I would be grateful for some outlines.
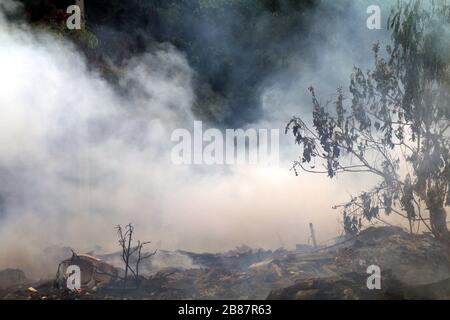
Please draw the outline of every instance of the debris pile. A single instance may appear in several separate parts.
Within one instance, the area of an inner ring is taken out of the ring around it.
[[[378,265],[383,271],[391,270],[394,277],[401,281],[412,285],[432,283],[450,278],[450,266],[449,251],[444,245],[437,241],[430,234],[418,235],[413,235],[408,233],[397,227],[371,227],[362,232],[361,234],[340,246],[337,247],[336,258],[336,265],[348,272],[358,272],[365,273],[369,265]]]
[[[81,280],[81,286],[88,289],[106,287],[113,281],[117,280],[118,276],[118,270],[111,265],[97,258],[87,254],[76,254],[74,251],[72,257],[60,263],[56,277],[56,282],[58,287],[62,287],[66,285],[67,268],[70,266],[75,265],[80,268]]]
[[[274,252],[270,250],[254,249],[244,245],[238,247],[234,250],[223,253],[205,253],[201,254],[184,251],[179,251],[180,253],[190,257],[195,264],[207,269],[223,269],[233,271],[238,271],[247,269],[251,265],[269,258],[283,254],[285,251],[280,249]]]
[[[282,289],[273,290],[266,299],[271,300],[399,300],[404,299],[413,300],[436,299],[450,299],[450,279],[445,280],[430,284],[422,285],[407,285],[392,276],[392,273],[386,272],[383,276],[383,284],[380,290],[369,290],[366,284],[368,274],[348,273],[340,276],[325,278],[307,279],[299,281],[295,285]]]
[[[162,251],[143,266],[138,287],[122,288],[123,273],[120,269],[117,254],[102,255],[101,259],[88,255],[75,255],[61,263],[57,280],[43,281],[30,285],[33,290],[14,282],[15,290],[10,289],[7,295],[2,294],[2,298],[25,299],[121,299],[125,297],[129,299],[263,299],[267,298],[272,299],[405,299],[426,298],[437,299],[450,297],[450,262],[447,249],[429,235],[411,235],[399,228],[391,227],[371,227],[352,238],[345,239],[333,246],[304,251],[290,251],[282,249],[274,251],[241,247],[225,253],[195,253],[183,251],[172,252]],[[64,288],[64,270],[71,264],[79,265],[83,275],[81,292],[70,292]],[[369,290],[367,286],[367,268],[372,265],[380,267],[382,280],[382,290]],[[24,275],[16,274],[12,279],[25,279]]]

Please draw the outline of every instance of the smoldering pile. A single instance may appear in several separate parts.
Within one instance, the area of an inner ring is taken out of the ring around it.
[[[228,252],[215,254],[207,253],[202,254],[182,251],[173,252],[165,251],[146,262],[139,289],[128,288],[125,293],[127,299],[266,299],[356,299],[449,298],[450,261],[445,247],[428,235],[412,235],[399,228],[391,227],[370,227],[357,236],[328,247],[318,248],[312,251],[290,251],[283,249],[274,251],[241,247]],[[122,299],[124,295],[120,280],[113,277],[105,278],[91,276],[84,280],[81,291],[76,293],[55,287],[55,279],[43,280],[33,282],[22,275],[13,282],[1,282],[3,299]],[[369,290],[366,285],[367,275],[366,270],[369,265],[378,265],[382,272],[382,290]],[[92,260],[114,268],[119,275],[124,272],[117,263],[118,253],[102,255],[103,260]]]

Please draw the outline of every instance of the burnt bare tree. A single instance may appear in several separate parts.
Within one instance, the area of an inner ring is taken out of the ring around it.
[[[142,252],[144,246],[151,243],[150,241],[142,242],[139,239],[134,247],[133,243],[134,227],[131,223],[124,227],[120,226],[121,225],[116,226],[119,244],[122,250],[122,259],[125,265],[125,272],[123,282],[123,291],[125,292],[127,285],[129,273],[131,273],[135,281],[136,288],[139,288],[140,284],[139,267],[141,262],[148,259],[156,254],[156,250],[152,252],[146,254]],[[135,262],[133,267],[133,258]]]
[[[312,126],[296,116],[287,124],[286,132],[291,129],[296,142],[303,150],[299,160],[294,162],[293,169],[297,175],[299,170],[326,174],[331,178],[343,172],[368,173],[379,176],[379,183],[371,189],[351,198],[349,202],[335,207],[343,209],[344,230],[348,233],[357,233],[367,220],[379,219],[382,212],[388,215],[394,213],[408,219],[411,230],[425,226],[436,238],[450,245],[450,233],[448,229],[446,207],[450,206],[450,134],[450,4],[446,0],[425,2],[416,0],[408,2],[400,1],[389,17],[388,28],[391,33],[391,43],[382,54],[379,43],[374,45],[374,69],[365,71],[357,67],[352,74],[348,98],[340,87],[334,100],[324,103],[320,102],[315,90],[311,87],[313,110]]]

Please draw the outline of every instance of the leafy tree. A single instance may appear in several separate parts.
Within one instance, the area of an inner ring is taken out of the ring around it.
[[[431,231],[436,238],[450,245],[450,235],[447,225],[446,207],[450,205],[450,143],[449,139],[450,113],[450,4],[446,1],[421,2],[416,0],[408,2],[399,2],[389,17],[388,28],[391,33],[391,43],[382,55],[379,44],[374,44],[374,69],[365,71],[355,67],[350,83],[348,98],[340,87],[334,99],[324,104],[319,101],[314,88],[310,88],[313,107],[313,122],[311,126],[298,117],[292,118],[285,131],[292,130],[296,142],[302,149],[301,158],[292,165],[297,175],[299,169],[311,172],[327,174],[331,178],[342,172],[368,172],[379,177],[379,183],[372,188],[351,199],[348,203],[335,207],[343,209],[345,232],[357,233],[366,221],[380,218],[381,213],[388,215],[394,213],[408,219],[411,231],[422,224]],[[321,163],[324,170],[316,170]]]
[[[66,9],[68,5],[74,4],[76,0],[21,0],[31,20],[47,27],[58,36],[70,38],[83,49],[89,60],[98,66],[106,78],[116,83],[118,76],[117,71],[129,61],[132,57],[159,47],[160,43],[170,43],[185,54],[191,67],[195,70],[196,78],[195,84],[196,102],[192,109],[197,117],[224,127],[239,127],[256,120],[261,112],[259,91],[261,84],[267,76],[287,67],[289,55],[297,49],[300,41],[305,41],[305,35],[312,15],[306,14],[319,6],[319,2],[314,0],[98,0],[85,1],[86,11],[86,30],[74,32],[67,30],[65,23],[67,18]],[[335,16],[335,10],[320,13],[325,20]],[[110,67],[110,62],[114,63],[114,67]]]

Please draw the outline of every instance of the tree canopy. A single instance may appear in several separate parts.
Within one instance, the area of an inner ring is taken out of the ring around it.
[[[312,96],[313,113],[312,126],[304,119],[294,117],[288,124],[286,130],[292,130],[296,143],[303,149],[300,159],[294,162],[293,169],[298,174],[298,168],[310,172],[327,174],[331,178],[343,172],[361,173],[366,172],[379,176],[379,184],[351,198],[349,202],[335,207],[343,209],[344,230],[348,233],[356,233],[364,226],[364,222],[380,218],[381,214],[397,214],[409,220],[411,233],[414,226],[424,226],[438,238],[450,245],[450,238],[446,218],[446,207],[450,205],[450,41],[450,6],[447,0],[424,2],[414,0],[409,2],[401,1],[392,11],[388,21],[388,28],[391,34],[391,43],[382,51],[379,42],[373,45],[374,65],[373,70],[366,70],[356,67],[350,79],[349,96],[339,87],[334,100],[322,103],[318,97],[314,88],[309,89]]]
[[[198,98],[193,110],[200,119],[212,122],[220,126],[238,126],[256,120],[260,114],[259,88],[263,80],[270,74],[286,67],[289,53],[296,51],[300,39],[305,36],[309,17],[304,13],[320,4],[319,0],[118,0],[92,0],[86,1],[87,30],[83,32],[68,32],[65,27],[66,7],[75,1],[65,0],[21,0],[24,4],[31,21],[48,23],[56,33],[75,40],[81,46],[91,62],[101,64],[101,70],[107,70],[105,61],[112,62],[118,69],[132,57],[151,50],[163,43],[170,43],[184,53],[196,75],[196,94]],[[114,75],[108,73],[107,78],[115,79]],[[323,18],[329,18],[335,13],[330,13]]]

